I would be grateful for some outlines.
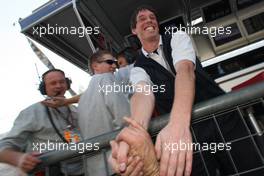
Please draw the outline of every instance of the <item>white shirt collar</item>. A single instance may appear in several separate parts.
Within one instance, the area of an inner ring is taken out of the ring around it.
[[[147,58],[149,53],[142,47],[141,49],[143,54],[144,54],[145,58],[146,56]],[[159,42],[158,49],[159,49],[161,45],[162,47],[163,42],[162,44],[162,38],[160,34],[159,36]]]

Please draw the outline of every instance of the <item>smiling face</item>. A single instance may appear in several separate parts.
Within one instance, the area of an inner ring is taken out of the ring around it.
[[[155,14],[149,10],[145,9],[145,10],[140,10],[136,17],[136,24],[135,28],[132,29],[132,33],[138,36],[139,40],[143,43],[146,41],[151,41],[157,39],[158,36],[159,38],[159,29],[157,19]]]

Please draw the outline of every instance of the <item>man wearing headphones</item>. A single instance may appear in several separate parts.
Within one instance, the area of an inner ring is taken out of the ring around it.
[[[75,135],[75,141],[77,136],[81,137],[78,133],[78,128],[76,108],[72,106],[64,106],[57,108],[52,108],[44,106],[42,103],[38,102],[21,111],[18,117],[17,117],[11,130],[6,137],[0,140],[0,162],[8,163],[17,167],[23,171],[28,172],[35,168],[35,166],[42,161],[37,158],[41,153],[37,152],[50,151],[55,149],[48,149],[51,144],[55,145],[64,142],[66,143],[73,142],[71,137]],[[63,97],[65,93],[70,87],[71,81],[67,78],[62,70],[57,69],[53,69],[46,72],[42,75],[42,81],[39,87],[41,94],[51,97],[58,96]],[[51,174],[58,176],[66,174],[69,175],[83,175],[82,165],[79,160],[61,163],[59,169],[53,170]],[[66,132],[71,135],[65,136]]]

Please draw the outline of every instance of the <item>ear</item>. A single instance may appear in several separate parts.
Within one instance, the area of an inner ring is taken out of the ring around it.
[[[95,62],[91,64],[91,66],[94,73],[97,69],[98,65],[98,64]]]
[[[136,30],[134,27],[132,30],[132,34],[137,35]]]

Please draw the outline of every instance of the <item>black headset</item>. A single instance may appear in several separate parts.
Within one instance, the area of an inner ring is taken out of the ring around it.
[[[47,95],[46,91],[46,87],[45,82],[44,80],[46,75],[51,72],[60,72],[65,76],[65,74],[62,70],[58,69],[51,69],[42,74],[42,80],[39,85],[39,88],[38,88],[41,94],[43,95]],[[65,77],[65,80],[67,85],[67,90],[71,89],[70,88],[70,86],[72,82],[69,78]]]

